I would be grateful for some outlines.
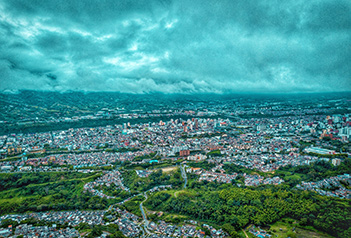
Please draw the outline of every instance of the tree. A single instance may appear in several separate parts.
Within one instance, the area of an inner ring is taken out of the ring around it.
[[[299,223],[302,227],[303,226],[307,225],[307,218],[302,218]]]
[[[223,225],[222,228],[224,230],[231,236],[229,237],[235,238],[239,238],[239,235],[238,234],[232,225],[228,223],[227,223]]]
[[[103,232],[102,233],[102,228],[99,226],[94,226],[92,230],[87,237],[88,238],[92,238],[100,236]]]

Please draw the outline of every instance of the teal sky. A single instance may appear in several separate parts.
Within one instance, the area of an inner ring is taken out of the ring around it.
[[[0,5],[0,90],[8,91],[25,89],[59,91],[75,90],[92,91],[113,91],[133,93],[148,93],[152,92],[173,93],[206,93],[267,92],[274,93],[351,91],[351,0],[297,0],[293,1],[277,0],[262,1],[258,0],[176,1],[167,0],[151,1],[102,0],[98,1],[20,0],[1,0]]]

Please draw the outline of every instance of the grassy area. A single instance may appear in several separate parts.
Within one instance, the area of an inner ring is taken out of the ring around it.
[[[195,190],[191,190],[185,189],[187,190],[182,190],[178,191],[177,196],[180,197],[184,197],[191,198],[191,199],[196,197],[198,194]]]
[[[172,214],[166,213],[162,216],[162,220],[164,220],[166,222],[170,223],[174,223],[178,224],[188,219],[188,216],[176,214]]]
[[[167,167],[161,168],[161,169],[163,173],[167,173],[178,169],[178,167],[176,166],[170,166],[172,167]]]
[[[264,227],[262,228],[271,234],[272,234],[272,237],[285,238],[289,237],[294,238],[294,237],[299,238],[308,238],[312,237],[317,238],[331,238],[332,236],[316,230],[312,227],[308,227],[304,228],[298,226],[298,224],[295,220],[287,218],[277,222],[266,228]],[[252,238],[256,237],[249,232],[250,225],[246,230],[247,235]],[[285,222],[283,221],[286,220]]]
[[[209,152],[208,151],[207,156],[221,156],[221,154],[220,150],[214,150]]]
[[[297,238],[329,238],[333,237],[329,235],[321,232],[319,231],[314,231],[298,228],[296,228],[296,230]]]

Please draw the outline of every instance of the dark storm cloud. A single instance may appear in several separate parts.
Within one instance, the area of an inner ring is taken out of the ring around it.
[[[234,92],[284,92],[351,91],[351,1],[318,0],[304,1],[190,1],[89,1],[9,0],[0,2],[0,89],[5,90],[27,89],[58,90],[115,91],[141,93],[152,92],[178,93],[207,92],[225,93]]]

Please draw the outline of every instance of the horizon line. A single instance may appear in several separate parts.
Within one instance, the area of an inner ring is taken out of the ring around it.
[[[57,93],[61,94],[72,93],[80,93],[87,94],[102,93],[119,94],[142,95],[200,95],[216,95],[220,96],[233,95],[284,95],[307,94],[311,95],[314,94],[336,94],[338,93],[343,94],[347,94],[351,93],[351,91],[317,91],[319,92],[313,91],[291,91],[285,92],[269,91],[265,92],[259,91],[226,92],[181,92],[183,93],[177,92],[159,92],[161,91],[144,92],[140,93],[140,92],[135,93],[131,92],[111,91],[101,91],[79,90],[66,90],[62,91],[56,90],[42,90],[26,89],[12,90],[6,89],[0,91],[0,94],[19,94],[25,92],[51,93]]]

